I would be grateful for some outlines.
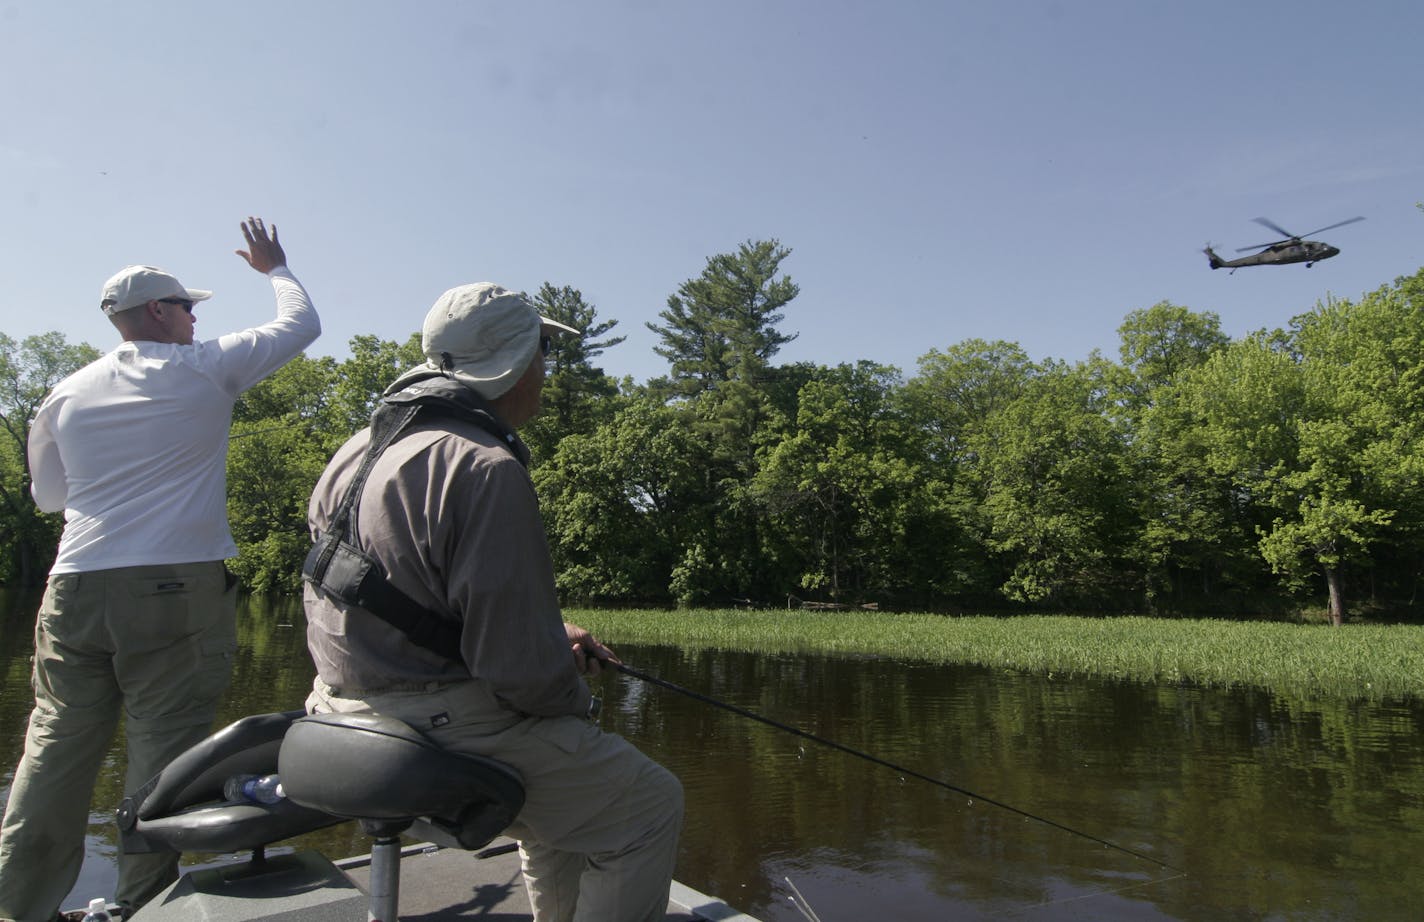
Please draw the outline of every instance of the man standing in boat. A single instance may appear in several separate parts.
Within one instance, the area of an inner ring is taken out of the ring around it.
[[[542,316],[524,294],[479,282],[443,293],[425,318],[422,347],[428,360],[393,382],[371,429],[357,434],[338,451],[314,489],[308,517],[317,546],[308,561],[305,599],[309,646],[318,671],[307,707],[312,712],[377,713],[399,718],[448,750],[493,758],[517,770],[526,789],[525,805],[508,832],[520,842],[524,877],[537,922],[662,920],[665,916],[683,810],[682,788],[676,777],[618,736],[602,732],[595,722],[598,704],[585,681],[615,656],[587,631],[562,621],[543,524],[527,467],[529,452],[515,431],[539,412],[547,353],[554,335],[579,332]],[[360,586],[340,585],[345,566],[324,567],[337,552],[376,565]],[[395,408],[419,407],[393,424]],[[360,608],[339,599],[372,600]]]
[[[253,269],[268,276],[276,292],[277,316],[266,324],[196,343],[194,307],[213,293],[185,288],[172,275],[150,266],[129,266],[105,283],[100,306],[124,339],[119,347],[57,384],[38,409],[27,444],[33,496],[41,511],[66,513],[63,532],[37,620],[33,674],[35,705],[0,831],[0,916],[24,922],[52,922],[81,870],[92,790],[122,709],[126,718],[127,790],[135,790],[209,732],[236,647],[236,581],[223,564],[237,552],[227,524],[225,469],[231,413],[237,397],[300,353],[321,332],[318,317],[306,292],[289,270],[275,229],[252,217],[241,226],[249,250],[237,251]],[[132,910],[177,878],[177,854],[119,855],[117,901]]]

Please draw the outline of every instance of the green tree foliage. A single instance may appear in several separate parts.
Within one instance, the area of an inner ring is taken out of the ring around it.
[[[1183,408],[1177,385],[1185,375],[1225,348],[1229,342],[1215,313],[1199,313],[1162,301],[1150,308],[1130,313],[1119,328],[1121,366],[1110,370],[1114,389],[1114,416],[1129,444],[1132,492],[1138,534],[1127,552],[1141,575],[1142,604],[1149,610],[1164,612],[1206,605],[1229,606],[1240,602],[1240,592],[1262,576],[1251,549],[1254,539],[1248,523],[1242,522],[1230,479],[1203,462],[1195,429],[1201,421]]]
[[[228,519],[240,556],[229,565],[248,589],[259,592],[297,590],[300,586],[300,565],[311,545],[305,516],[311,491],[333,450],[351,434],[351,412],[339,399],[342,373],[349,370],[357,378],[365,372],[353,341],[353,357],[339,366],[333,359],[298,356],[242,395],[235,406],[227,463]]]
[[[1421,447],[1418,407],[1424,371],[1424,284],[1418,275],[1368,295],[1360,304],[1332,300],[1295,319],[1290,333],[1259,334],[1232,344],[1186,376],[1181,386],[1183,402],[1198,422],[1194,434],[1201,444],[1200,456],[1211,471],[1227,477],[1254,519],[1259,551],[1287,592],[1302,594],[1324,588],[1331,622],[1342,623],[1347,613],[1347,579],[1350,568],[1369,568],[1375,555],[1406,549],[1418,560]]]
[[[923,473],[922,537],[918,542],[921,576],[917,583],[926,597],[944,605],[945,598],[979,606],[1003,603],[1002,589],[1012,567],[988,547],[993,527],[985,505],[992,482],[981,449],[986,443],[992,445],[991,427],[1000,414],[1025,393],[1040,370],[1016,343],[972,339],[920,357],[918,374],[906,382],[899,396],[909,422],[905,436]]]
[[[906,384],[904,398],[916,420],[926,459],[941,465],[941,474],[950,475],[957,466],[976,460],[969,446],[974,435],[982,431],[988,421],[1022,393],[1037,370],[1021,347],[1014,343],[969,339],[942,351],[932,350],[920,358],[918,374]]]
[[[784,344],[793,340],[795,335],[781,333],[775,326],[784,318],[780,312],[800,291],[789,277],[776,278],[780,265],[792,252],[773,240],[744,242],[735,254],[722,254],[709,258],[701,276],[683,283],[660,314],[664,324],[646,324],[661,340],[654,350],[672,365],[672,380],[684,396],[696,395],[736,378],[752,383]]]
[[[618,383],[593,364],[593,360],[626,339],[622,336],[606,336],[617,324],[616,320],[598,321],[596,307],[586,302],[579,290],[566,286],[556,288],[546,281],[533,300],[541,314],[579,330],[581,335],[558,335],[553,337],[551,349],[546,361],[546,378],[543,391],[541,413],[520,433],[533,452],[536,465],[553,456],[561,438],[591,433],[598,424],[610,418],[617,408]]]
[[[1020,602],[1084,606],[1111,606],[1131,584],[1132,576],[1125,557],[1129,482],[1126,446],[1106,414],[1107,392],[1100,363],[1065,364],[1051,361],[1040,366],[1021,394],[992,416],[972,444],[982,476],[988,548],[1008,571],[1001,590],[1008,599]]]
[[[229,520],[241,554],[232,566],[250,589],[291,591],[300,586],[300,566],[311,544],[305,517],[310,493],[330,457],[341,444],[366,425],[383,392],[401,373],[425,361],[418,333],[399,343],[361,334],[349,341],[350,357],[339,363],[330,358],[299,357],[241,396],[235,408],[228,463]],[[591,429],[600,416],[610,414],[617,386],[588,360],[622,341],[621,337],[599,339],[615,324],[597,322],[595,309],[573,288],[556,289],[546,283],[539,293],[540,308],[549,316],[586,331],[583,339],[564,338],[551,353],[551,373],[545,388],[555,412],[527,432],[537,457],[548,457],[562,437]]]
[[[797,591],[806,590],[836,601],[911,595],[917,590],[913,580],[924,572],[914,561],[931,549],[910,543],[920,510],[925,508],[922,477],[914,462],[904,454],[906,424],[893,398],[901,382],[896,369],[864,363],[827,369],[801,388],[796,420],[784,438],[766,452],[765,461],[752,484],[755,497],[770,518],[780,558],[786,562]]]
[[[703,452],[693,433],[681,422],[682,412],[647,395],[634,396],[609,420],[590,433],[564,437],[553,458],[535,468],[533,474],[558,570],[558,587],[565,597],[585,602],[654,603],[667,601],[671,579],[703,491],[698,473]]]
[[[1352,301],[1330,300],[1294,318],[1288,327],[1229,340],[1216,316],[1163,302],[1125,316],[1117,360],[1033,361],[1013,342],[972,340],[928,350],[910,378],[879,364],[773,364],[780,347],[795,337],[778,328],[798,289],[780,270],[790,251],[773,240],[745,242],[678,287],[653,330],[670,375],[644,383],[614,382],[593,362],[623,340],[576,288],[545,284],[536,299],[542,312],[585,332],[557,340],[548,363],[544,415],[526,430],[561,594],[572,603],[783,604],[789,599],[926,608],[1135,610],[1221,615],[1325,607],[1337,624],[1367,607],[1418,619],[1424,531],[1424,271]],[[417,336],[400,343],[357,336],[347,360],[299,358],[242,397],[235,410],[229,463],[230,519],[242,553],[235,566],[252,589],[291,589],[308,545],[304,512],[311,487],[335,447],[365,424],[380,393],[398,373],[422,360]],[[57,518],[36,515],[25,488],[24,447],[33,407],[59,377],[96,354],[51,335],[18,343],[0,336],[0,411],[9,437],[0,441],[0,538],[7,550],[6,580],[41,569],[57,535]]]
[[[0,582],[28,586],[40,584],[54,558],[63,522],[61,514],[40,514],[31,496],[27,456],[30,429],[35,413],[45,396],[60,380],[99,357],[101,353],[89,344],[72,345],[58,331],[27,337],[21,343],[0,332],[0,422],[5,434],[0,440],[0,553]]]
[[[1367,574],[1375,587],[1382,557],[1414,574],[1424,553],[1418,501],[1383,503],[1383,496],[1411,497],[1420,462],[1417,432],[1399,421],[1416,419],[1419,397],[1409,299],[1421,286],[1404,280],[1360,305],[1336,304],[1334,314],[1299,319],[1296,328],[1229,342],[1217,317],[1163,302],[1124,318],[1119,364],[1096,356],[1083,363],[1033,362],[1014,343],[969,341],[927,353],[910,380],[867,363],[835,368],[736,361],[733,337],[666,335],[726,330],[693,304],[691,282],[670,303],[661,351],[675,365],[672,379],[640,388],[615,429],[600,425],[590,441],[567,441],[543,491],[560,498],[551,526],[564,590],[574,598],[619,595],[693,603],[776,602],[787,594],[850,602],[874,599],[929,606],[957,604],[1211,612],[1265,609],[1314,597],[1311,575]],[[636,503],[628,474],[634,456],[658,474],[657,503]],[[723,268],[736,254],[708,261]]]
[[[1301,424],[1309,419],[1310,409],[1301,369],[1295,358],[1265,334],[1256,335],[1234,344],[1196,370],[1183,384],[1183,401],[1196,423],[1192,437],[1199,442],[1201,459],[1209,471],[1227,477],[1259,538],[1266,538],[1283,526],[1292,531],[1304,509],[1305,496],[1293,496],[1285,481],[1289,475],[1299,473]],[[1286,589],[1303,589],[1298,562],[1288,561],[1280,544],[1267,558],[1286,579]]]
[[[1123,397],[1130,408],[1140,410],[1149,403],[1157,390],[1171,384],[1184,372],[1199,365],[1228,344],[1229,338],[1221,331],[1219,316],[1211,312],[1200,313],[1163,301],[1147,309],[1130,312],[1118,330],[1121,342],[1119,353],[1124,374],[1120,378]]]
[[[775,240],[743,242],[737,252],[710,257],[700,277],[683,282],[660,315],[665,324],[647,324],[661,339],[654,350],[671,364],[669,395],[680,402],[681,423],[694,433],[699,454],[692,464],[700,483],[700,495],[684,524],[688,529],[669,589],[681,603],[726,603],[778,594],[783,579],[753,486],[763,451],[780,438],[789,415],[784,401],[788,390],[770,362],[782,346],[796,337],[776,328],[783,318],[781,310],[799,294],[797,285],[779,269],[791,251]]]
[[[1295,578],[1315,565],[1325,577],[1331,616],[1337,625],[1345,615],[1344,565],[1367,563],[1382,547],[1418,549],[1421,488],[1424,459],[1419,409],[1424,370],[1424,280],[1418,275],[1367,295],[1361,302],[1329,301],[1294,320],[1292,342],[1300,370],[1308,413],[1299,423],[1298,463],[1282,477],[1279,504],[1287,513],[1263,539],[1263,552],[1278,572]]]
[[[369,424],[371,414],[385,389],[402,373],[426,360],[421,344],[421,335],[415,332],[403,343],[382,340],[372,335],[358,335],[349,341],[350,358],[342,364],[340,373],[336,375],[330,396],[331,412],[329,422],[338,443]]]

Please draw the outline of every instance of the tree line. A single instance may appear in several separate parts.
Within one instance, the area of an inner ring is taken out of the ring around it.
[[[525,431],[563,598],[588,605],[860,605],[938,611],[1040,610],[1272,616],[1322,608],[1337,625],[1354,613],[1416,620],[1424,531],[1424,269],[1352,300],[1329,299],[1291,319],[1287,327],[1230,339],[1215,315],[1164,302],[1128,313],[1119,329],[1118,358],[1032,360],[1016,342],[971,339],[925,353],[912,374],[868,361],[844,364],[776,363],[799,290],[782,266],[792,252],[775,240],[748,240],[679,286],[650,328],[668,374],[640,383],[604,374],[597,358],[624,341],[576,288],[545,283],[534,297],[543,313],[586,332],[559,340],[550,355],[544,412]],[[365,424],[385,384],[422,359],[418,334],[401,343],[356,336],[347,359],[301,356],[242,397],[234,411],[228,477],[230,521],[241,552],[233,567],[252,591],[295,591],[309,540],[304,519],[309,490],[336,447]],[[57,517],[38,514],[29,498],[24,453],[31,413],[52,384],[99,353],[53,333],[17,341],[0,333],[0,408],[7,437],[0,446],[0,576],[11,585],[42,581],[58,535]]]

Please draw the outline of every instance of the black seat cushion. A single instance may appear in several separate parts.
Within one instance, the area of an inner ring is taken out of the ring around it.
[[[222,791],[225,780],[233,774],[267,774],[276,770],[282,739],[295,720],[305,715],[301,710],[249,716],[236,721],[182,753],[141,788],[126,796],[116,816],[125,853],[164,851],[243,851],[340,822],[346,818],[284,800],[273,804],[225,803]]]
[[[393,718],[369,714],[318,714],[297,719],[284,736],[277,765],[289,800],[331,814],[366,820],[405,820],[423,818],[467,849],[481,847],[506,827],[523,807],[524,792],[521,780],[512,769],[493,759],[446,751],[406,724]]]

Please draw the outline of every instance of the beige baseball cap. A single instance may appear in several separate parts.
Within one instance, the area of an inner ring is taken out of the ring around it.
[[[125,267],[105,282],[101,299],[101,308],[107,316],[145,304],[149,301],[167,298],[179,298],[194,302],[210,299],[214,295],[212,291],[186,288],[170,273],[155,267],[138,265]]]

